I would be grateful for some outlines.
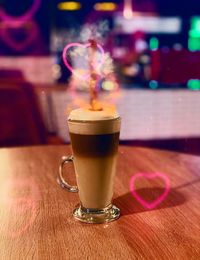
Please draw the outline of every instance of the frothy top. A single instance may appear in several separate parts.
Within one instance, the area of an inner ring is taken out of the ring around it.
[[[85,135],[89,135],[108,134],[115,133],[120,131],[120,128],[121,120],[114,106],[103,105],[103,109],[99,111],[93,111],[88,108],[81,108],[73,110],[71,112],[68,118],[68,122],[69,132],[72,133]]]
[[[71,112],[68,118],[69,120],[86,121],[97,121],[114,119],[119,117],[119,116],[114,106],[112,106],[104,105],[101,111],[93,111],[86,107],[84,108],[79,108],[71,111]]]

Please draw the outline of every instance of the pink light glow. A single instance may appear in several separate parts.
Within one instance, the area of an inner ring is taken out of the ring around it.
[[[22,30],[26,30],[26,37],[21,41],[17,41],[14,36],[13,38],[12,31],[8,30],[10,29],[19,29],[25,27],[26,23],[26,22],[11,21],[9,22],[4,22],[4,27],[2,27],[0,32],[1,34],[2,39],[8,46],[17,51],[19,51],[23,50],[29,46],[37,37],[39,33],[38,27],[36,23],[34,21],[30,22],[29,20],[29,24],[31,25],[31,30],[24,29]]]
[[[32,5],[25,14],[22,15],[17,17],[9,15],[8,15],[4,9],[0,8],[0,18],[4,21],[11,21],[9,22],[15,21],[19,21],[23,22],[26,21],[31,20],[34,15],[38,10],[40,6],[41,2],[41,0],[34,0],[33,4]]]
[[[83,75],[80,74],[76,72],[68,62],[66,56],[67,58],[67,53],[70,48],[74,47],[89,48],[91,45],[91,43],[84,44],[76,43],[71,43],[66,46],[65,47],[63,51],[63,55],[62,55],[65,66],[77,77],[80,79],[85,80],[89,79],[90,78],[90,74],[91,73],[87,72]],[[101,54],[101,59],[99,63],[94,62],[93,67],[97,70],[101,67],[104,61],[104,55],[105,53],[101,45],[97,44],[97,47]]]
[[[137,173],[131,177],[130,184],[130,190],[134,198],[144,207],[148,209],[152,209],[156,207],[158,205],[165,199],[169,192],[170,188],[170,181],[168,177],[168,176],[163,173]],[[149,179],[159,178],[163,180],[165,185],[164,190],[164,192],[153,201],[152,202],[148,202],[145,200],[136,192],[135,187],[135,181],[140,178],[144,178]]]
[[[38,28],[37,26],[32,19],[35,14],[38,10],[40,6],[41,2],[41,0],[34,0],[32,5],[25,14],[22,15],[17,17],[9,15],[6,12],[3,8],[0,8],[0,18],[2,21],[3,26],[1,29],[1,37],[2,39],[8,46],[17,51],[21,51],[27,47],[37,38],[38,34]],[[28,21],[30,22],[32,26],[31,31],[29,30],[26,31],[26,36],[23,41],[17,41],[9,29],[19,29],[25,27]]]

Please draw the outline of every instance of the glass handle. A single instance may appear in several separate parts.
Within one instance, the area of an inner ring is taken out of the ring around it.
[[[77,186],[73,186],[69,184],[68,184],[67,180],[66,182],[63,176],[63,171],[64,165],[69,163],[73,163],[73,156],[69,156],[67,157],[63,156],[62,159],[62,160],[59,167],[59,173],[58,182],[61,187],[66,189],[70,192],[78,192],[78,188]]]

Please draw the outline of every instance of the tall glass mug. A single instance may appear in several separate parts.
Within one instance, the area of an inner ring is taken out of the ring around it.
[[[115,175],[119,138],[120,126],[121,120],[115,110],[108,107],[100,111],[91,111],[88,109],[77,109],[72,111],[68,119],[68,124],[71,142],[72,146],[73,156],[64,157],[59,168],[59,178],[61,186],[72,192],[79,192],[80,204],[73,210],[73,216],[78,220],[88,223],[101,223],[113,221],[119,217],[120,211],[117,207],[112,204],[113,190],[113,184]],[[72,186],[63,178],[64,165],[69,162],[73,162],[77,181],[77,186]]]

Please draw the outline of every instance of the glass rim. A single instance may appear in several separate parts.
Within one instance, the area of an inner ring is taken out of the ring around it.
[[[119,117],[107,119],[101,120],[79,120],[69,119],[68,117],[67,121],[73,123],[99,123],[106,122],[110,121],[108,122],[113,121],[120,121],[121,119],[120,115]]]

